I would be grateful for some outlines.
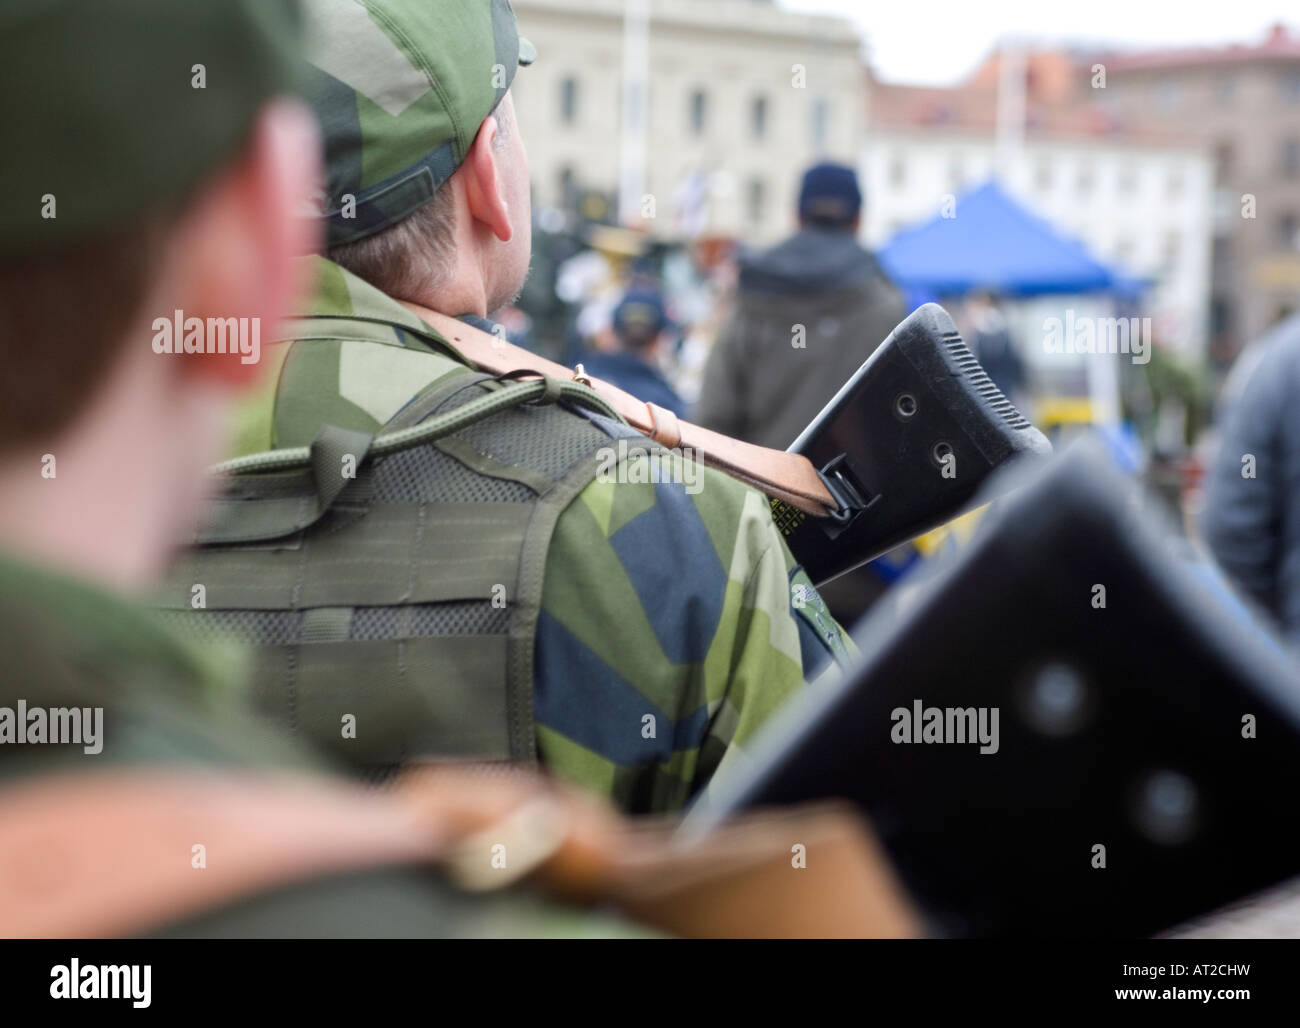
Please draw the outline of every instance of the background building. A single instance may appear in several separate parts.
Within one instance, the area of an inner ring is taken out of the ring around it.
[[[854,162],[863,132],[861,42],[852,24],[842,19],[794,14],[761,0],[646,0],[645,129],[630,182],[642,182],[642,196],[632,203],[653,235],[668,238],[706,234],[733,236],[755,244],[771,242],[791,229],[799,174],[817,157]],[[529,153],[537,208],[573,209],[581,201],[617,209],[620,179],[628,173],[629,140],[625,139],[625,19],[639,4],[622,0],[514,0],[521,31],[538,47],[539,61],[516,79],[513,90]]]
[[[1210,317],[1214,356],[1223,364],[1240,348],[1294,308],[1300,292],[1300,38],[1279,25],[1260,44],[1103,55],[1090,62],[1105,65],[1106,84],[1097,97],[1114,119],[1121,122],[1144,117],[1200,139],[1213,155],[1216,188]],[[1255,198],[1252,214],[1247,196]]]
[[[1157,337],[1176,351],[1198,356],[1207,344],[1214,201],[1212,158],[1203,142],[1193,135],[1137,121],[1120,121],[1096,103],[1088,84],[1080,81],[1080,61],[1073,54],[1048,52],[1024,55],[1014,73],[1025,83],[1021,96],[1007,91],[1002,58],[994,56],[965,83],[951,89],[898,86],[869,81],[869,119],[860,169],[867,199],[864,233],[870,245],[880,245],[905,225],[935,216],[947,198],[996,176],[1011,195],[1063,231],[1081,240],[1101,259],[1155,285],[1142,311],[1153,318]],[[1014,106],[1013,121],[1007,122],[1007,106]]]

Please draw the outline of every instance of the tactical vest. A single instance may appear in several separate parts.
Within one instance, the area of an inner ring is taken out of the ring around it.
[[[277,451],[227,462],[220,496],[210,504],[195,547],[182,559],[158,602],[164,619],[191,633],[252,643],[252,700],[258,712],[372,775],[422,756],[521,761],[536,760],[533,715],[534,642],[548,546],[559,514],[621,452],[612,439],[637,438],[646,452],[663,451],[620,421],[588,388],[554,379],[500,380],[468,369],[427,387],[374,435],[325,425],[309,449]]]

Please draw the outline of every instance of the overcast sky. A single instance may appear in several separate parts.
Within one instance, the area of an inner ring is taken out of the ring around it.
[[[1100,43],[1144,47],[1200,45],[1258,41],[1275,21],[1288,21],[1294,31],[1300,29],[1300,7],[1292,0],[1231,0],[1225,4],[1204,0],[942,0],[777,0],[777,4],[793,10],[839,14],[856,20],[867,40],[873,67],[884,80],[910,84],[948,85],[965,76],[993,47],[999,37],[1010,35],[1035,41]]]

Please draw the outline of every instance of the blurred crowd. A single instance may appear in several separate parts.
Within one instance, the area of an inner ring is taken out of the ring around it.
[[[642,231],[545,208],[536,219],[534,266],[525,293],[500,316],[515,342],[600,378],[712,429],[764,446],[786,448],[914,305],[861,240],[865,201],[855,169],[828,161],[809,166],[789,208],[790,235],[765,249],[734,238],[704,234],[670,243]],[[1288,439],[1288,373],[1300,359],[1300,318],[1286,317],[1227,369],[1187,357],[1156,335],[1143,362],[1093,355],[1114,365],[1113,404],[1098,395],[1085,359],[1063,367],[1039,358],[1032,302],[979,287],[940,297],[995,385],[1060,446],[1081,434],[1101,434],[1119,465],[1142,477],[1174,514],[1174,524],[1210,549],[1237,584],[1290,626],[1300,627],[1300,515],[1288,516],[1282,496],[1287,466],[1277,447]],[[822,588],[837,616],[850,624],[935,542],[926,538],[887,555],[861,571]],[[1117,296],[1111,311],[1123,315],[1133,309]]]

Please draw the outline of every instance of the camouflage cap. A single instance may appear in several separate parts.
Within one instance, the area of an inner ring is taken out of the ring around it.
[[[143,212],[177,199],[241,146],[261,105],[271,96],[301,83],[294,10],[287,0],[6,0],[0,4],[0,84],[6,98],[3,130],[6,153],[0,164],[0,256],[55,250],[124,227]]]
[[[360,240],[393,225],[427,202],[463,161],[481,125],[505,95],[520,64],[530,64],[536,55],[531,43],[519,36],[509,0],[304,0],[308,59],[312,67],[310,95],[325,134],[327,182],[322,208],[329,246]]]

